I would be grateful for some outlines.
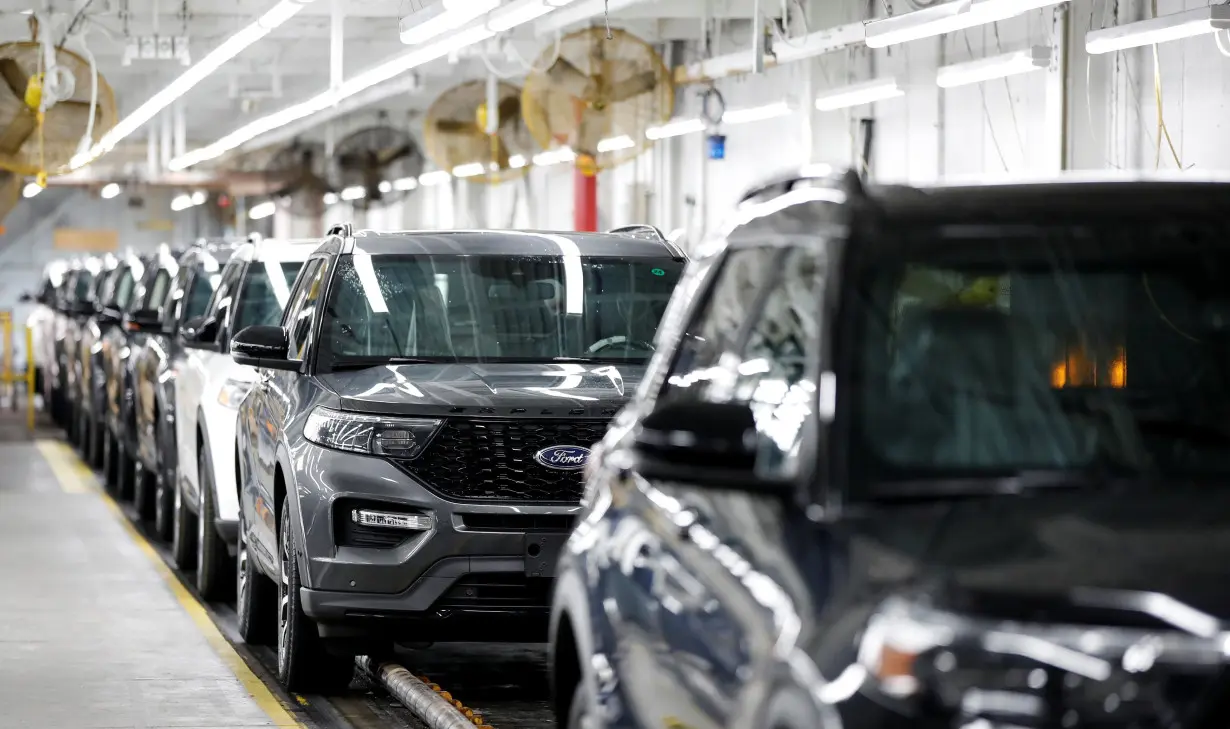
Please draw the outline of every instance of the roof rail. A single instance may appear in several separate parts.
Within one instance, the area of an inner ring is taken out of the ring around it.
[[[813,164],[783,175],[778,175],[749,189],[740,200],[740,204],[752,201],[762,201],[780,196],[800,186],[825,187],[842,190],[849,198],[860,198],[865,196],[865,191],[861,177],[855,169],[844,170],[825,164]]]
[[[661,230],[653,226],[645,224],[635,224],[620,227],[609,230],[607,234],[612,234],[625,235],[650,240],[665,241],[666,239]]]
[[[348,222],[333,225],[329,229],[327,235],[330,236],[353,237],[354,233],[354,227],[352,223]]]

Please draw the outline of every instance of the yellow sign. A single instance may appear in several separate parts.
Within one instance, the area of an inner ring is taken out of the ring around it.
[[[92,252],[100,252],[115,251],[118,247],[118,231],[108,229],[92,229],[56,228],[53,234],[53,247],[58,250]]]
[[[174,221],[167,219],[150,219],[137,222],[138,229],[145,231],[170,232],[174,231]]]

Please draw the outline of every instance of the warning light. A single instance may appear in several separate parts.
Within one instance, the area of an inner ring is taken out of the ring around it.
[[[655,276],[665,276],[665,271],[660,268],[655,268],[650,271]]]
[[[223,193],[218,196],[217,201],[218,206],[222,208],[229,208],[231,204],[231,200],[228,194]]]

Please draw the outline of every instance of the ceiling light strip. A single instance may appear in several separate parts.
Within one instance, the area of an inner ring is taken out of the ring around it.
[[[1088,32],[1085,37],[1086,52],[1090,54],[1102,54],[1159,43],[1174,41],[1230,29],[1230,5],[1219,4]]]
[[[832,111],[895,98],[904,95],[904,91],[894,77],[889,77],[833,89],[817,95],[815,105],[818,110],[825,111]]]
[[[1051,48],[1044,46],[1035,46],[1029,49],[943,66],[937,70],[936,84],[943,88],[950,88],[997,79],[1044,69],[1050,64]]]
[[[256,20],[233,35],[127,116],[121,120],[90,149],[74,156],[70,162],[70,168],[76,170],[88,164],[114,149],[118,143],[129,136],[219,68],[292,17],[314,0],[281,0]]]
[[[327,90],[305,101],[284,109],[245,125],[213,143],[173,159],[170,164],[171,169],[177,171],[216,158],[256,137],[323,110],[340,101],[431,61],[444,57],[457,50],[493,37],[493,33],[484,27],[474,27],[418,48],[372,68],[344,82],[337,92]]]
[[[1063,4],[1068,0],[953,0],[903,14],[870,21],[865,24],[866,37],[865,42],[868,47],[881,48],[988,24],[1014,17],[1030,11],[1053,5]]]

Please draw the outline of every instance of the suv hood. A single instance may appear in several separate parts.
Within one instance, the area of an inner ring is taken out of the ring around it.
[[[333,373],[321,376],[320,381],[339,396],[341,410],[395,414],[508,416],[513,415],[553,415],[611,417],[634,393],[645,373],[645,366],[608,364],[596,365],[570,363],[518,364],[421,364],[377,366],[358,371]]]

